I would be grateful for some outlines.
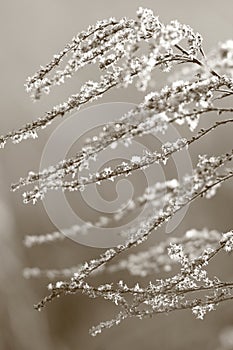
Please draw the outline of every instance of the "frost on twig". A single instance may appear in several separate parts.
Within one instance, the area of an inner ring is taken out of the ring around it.
[[[36,185],[33,190],[23,193],[24,203],[28,203],[32,201],[34,205],[38,199],[43,199],[48,190],[56,190],[61,189],[64,191],[83,191],[88,184],[99,184],[107,180],[113,181],[120,176],[130,176],[135,170],[144,169],[155,163],[158,164],[162,163],[166,164],[167,160],[175,153],[185,148],[197,141],[202,137],[222,125],[225,125],[233,122],[233,119],[228,119],[216,123],[207,129],[203,129],[190,139],[180,138],[173,142],[168,142],[162,145],[161,152],[153,152],[145,151],[142,156],[133,156],[130,161],[124,161],[114,168],[110,167],[105,168],[99,172],[89,174],[88,177],[80,177],[76,180],[68,181],[62,181],[60,177],[54,179],[49,177],[49,182],[47,179],[44,181],[40,181],[39,185]]]
[[[229,117],[233,110],[223,103],[233,95],[233,41],[229,40],[219,45],[206,56],[202,44],[202,37],[191,28],[176,21],[165,24],[148,9],[139,8],[135,19],[123,18],[119,20],[112,18],[98,22],[75,36],[47,65],[43,66],[31,77],[27,79],[25,86],[33,99],[38,100],[57,86],[64,83],[87,65],[97,65],[100,73],[99,81],[85,81],[79,91],[38,118],[18,129],[0,137],[1,149],[10,139],[14,144],[29,138],[37,138],[37,132],[51,124],[55,120],[94,101],[115,88],[126,88],[132,83],[139,91],[145,91],[145,96],[138,105],[113,123],[107,123],[98,134],[87,140],[75,156],[71,157],[38,172],[32,171],[12,185],[12,191],[27,187],[23,195],[24,202],[34,204],[45,196],[49,190],[82,191],[89,185],[94,185],[128,175],[140,169],[144,169],[155,163],[165,164],[172,155],[197,143],[219,127],[232,126],[233,119]],[[119,308],[119,312],[112,320],[103,322],[91,329],[90,333],[94,336],[130,317],[151,317],[156,314],[189,309],[197,319],[202,319],[219,304],[233,299],[233,282],[209,275],[206,267],[219,252],[231,253],[233,249],[233,235],[232,230],[222,234],[215,230],[189,230],[183,237],[175,238],[170,237],[159,244],[144,251],[129,255],[116,262],[112,261],[147,240],[151,234],[169,220],[183,208],[202,197],[210,199],[215,195],[218,188],[233,177],[232,162],[233,148],[229,145],[229,152],[219,155],[199,155],[194,170],[179,180],[174,179],[155,184],[146,188],[143,194],[125,203],[111,216],[101,216],[94,222],[87,222],[64,229],[62,233],[58,231],[39,235],[27,235],[24,242],[27,247],[63,240],[66,236],[71,238],[87,234],[93,227],[104,228],[117,223],[131,213],[145,206],[147,210],[140,222],[135,222],[126,230],[120,233],[125,239],[124,243],[107,250],[98,257],[72,267],[56,269],[25,268],[24,277],[44,277],[61,280],[49,284],[49,294],[34,307],[39,310],[59,296],[81,292],[92,298],[100,297],[111,301]],[[190,132],[196,132],[192,137],[180,137],[162,144],[160,148],[134,155],[128,160],[95,172],[89,171],[89,165],[96,160],[101,152],[108,148],[112,149],[121,144],[128,146],[134,138],[151,134],[166,134],[171,124],[188,126]],[[149,283],[139,282],[132,286],[121,280],[115,285],[111,282],[95,286],[86,280],[101,273],[112,273],[124,270],[137,277],[153,277]],[[167,82],[163,87],[153,91],[150,84],[156,67],[167,73],[172,70]],[[199,129],[199,121],[215,113],[219,119],[204,129]],[[154,277],[157,271],[172,275],[159,280]],[[178,273],[174,272],[173,266],[180,267]],[[227,120],[222,118],[222,114],[228,114]],[[88,173],[84,177],[83,170]]]
[[[32,78],[28,78],[26,85],[26,90],[33,93],[33,97],[38,99],[42,92],[49,93],[51,86],[60,84],[68,77],[72,76],[74,72],[87,64],[98,62],[101,70],[104,74],[100,78],[99,82],[89,81],[84,84],[78,93],[73,95],[66,101],[54,107],[43,116],[19,129],[0,137],[0,143],[2,148],[9,138],[15,143],[27,138],[36,137],[38,129],[42,129],[51,124],[54,119],[82,106],[100,97],[109,90],[115,87],[127,87],[137,76],[136,87],[141,90],[145,90],[150,79],[152,70],[157,66],[168,67],[175,63],[192,62],[199,65],[203,65],[197,57],[201,47],[202,39],[200,35],[195,33],[190,27],[173,20],[168,26],[161,23],[151,10],[140,8],[137,13],[137,20],[131,20],[123,19],[118,22],[114,19],[100,22],[77,35],[60,53],[55,55],[50,63],[40,69]],[[51,79],[46,76],[61,63],[63,57],[69,53],[73,53],[72,57],[63,71],[56,71]],[[144,55],[137,54],[143,41],[147,44],[148,48]],[[187,47],[184,51],[177,45],[184,41]]]
[[[144,206],[149,207],[153,210],[157,210],[161,208],[161,204],[167,202],[172,196],[175,189],[179,184],[176,179],[172,179],[161,183],[157,182],[154,186],[146,187],[144,193],[134,199],[132,199],[121,205],[112,218],[105,216],[101,216],[95,223],[86,222],[82,225],[74,225],[69,228],[65,229],[61,232],[57,231],[43,235],[27,235],[24,240],[25,247],[31,247],[35,245],[39,245],[52,242],[64,240],[66,237],[71,238],[75,238],[78,234],[86,235],[90,229],[97,227],[102,228],[110,224],[114,224],[132,212]]]
[[[218,232],[205,230],[201,231],[189,230],[178,244],[178,239],[171,242],[162,243],[153,249],[156,253],[153,263],[156,267],[157,262],[161,261],[170,267],[168,271],[172,270],[173,264],[180,264],[180,271],[168,278],[152,281],[145,286],[137,284],[131,287],[121,280],[116,285],[109,283],[95,287],[86,282],[81,276],[82,267],[77,268],[76,272],[70,283],[60,281],[53,284],[49,284],[48,289],[53,292],[35,307],[40,308],[55,297],[65,293],[68,294],[74,294],[80,292],[85,294],[92,298],[103,298],[109,300],[122,309],[116,317],[110,321],[102,322],[97,326],[91,329],[90,333],[95,336],[103,330],[118,324],[125,319],[129,317],[137,317],[141,319],[145,317],[150,317],[159,313],[168,313],[173,311],[190,309],[196,318],[203,319],[206,313],[213,310],[221,303],[232,299],[233,282],[228,282],[222,281],[215,276],[210,277],[206,269],[210,261],[222,250],[229,252],[233,250],[233,231],[222,234]],[[151,255],[144,252],[143,263],[151,264]],[[143,254],[138,254],[135,260],[140,259]],[[110,250],[105,256],[111,255]],[[88,268],[87,262],[83,267]],[[143,270],[143,264],[140,263]]]
[[[197,258],[202,252],[203,247],[210,248],[215,248],[223,236],[217,231],[204,229],[200,231],[193,229],[187,231],[183,237],[171,237],[151,247],[144,251],[140,251],[134,254],[129,254],[126,259],[122,259],[117,263],[103,266],[95,271],[94,274],[97,275],[104,272],[113,273],[126,270],[132,275],[142,277],[151,276],[161,271],[168,272],[172,271],[174,264],[178,264],[175,260],[171,260],[167,254],[167,250],[171,244],[181,244],[186,254],[191,258]],[[24,276],[27,278],[31,278],[46,277],[50,279],[71,277],[79,272],[81,265],[62,269],[56,269],[42,270],[38,267],[26,268],[24,270]],[[29,236],[27,240],[31,239],[31,244],[40,244],[42,240],[41,236]],[[42,243],[49,242],[48,236],[42,236],[44,240]]]
[[[219,174],[218,169],[222,167],[224,163],[226,163],[231,160],[233,154],[222,155],[222,156],[209,158],[205,157],[200,158],[196,168],[193,173],[193,174],[184,178],[182,183],[175,189],[173,198],[168,201],[161,210],[158,211],[158,214],[152,215],[144,220],[127,239],[125,243],[114,248],[108,250],[97,259],[93,259],[89,263],[85,263],[80,269],[78,273],[72,278],[70,283],[66,284],[66,289],[54,289],[52,294],[41,301],[36,307],[39,308],[44,307],[47,302],[52,300],[56,296],[62,294],[71,288],[88,277],[92,272],[101,267],[123,252],[142,243],[148,238],[152,231],[156,229],[171,218],[181,209],[199,197],[205,196],[209,198],[214,195],[217,187],[227,180],[233,177],[233,170],[227,170],[225,174]]]

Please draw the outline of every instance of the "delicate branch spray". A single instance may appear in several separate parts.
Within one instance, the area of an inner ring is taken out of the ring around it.
[[[151,10],[138,8],[136,20],[124,18],[120,20],[112,18],[98,22],[79,34],[44,67],[27,80],[25,87],[34,99],[38,100],[56,86],[64,83],[83,67],[92,64],[97,64],[102,74],[99,81],[88,81],[80,87],[80,91],[32,122],[25,125],[20,129],[0,137],[0,144],[3,148],[8,140],[17,143],[29,138],[36,138],[38,133],[59,117],[64,117],[69,113],[99,98],[110,90],[116,88],[126,88],[133,83],[139,91],[149,90],[153,72],[157,67],[168,73],[178,67],[186,67],[173,74],[173,81],[158,91],[147,92],[142,102],[115,122],[105,125],[97,135],[86,142],[81,150],[72,158],[66,159],[38,173],[30,171],[28,175],[11,186],[13,191],[25,187],[32,186],[23,195],[23,201],[35,203],[45,197],[47,192],[52,190],[73,191],[82,191],[91,184],[97,184],[129,175],[139,169],[144,169],[155,163],[164,165],[173,154],[189,147],[216,129],[233,123],[233,118],[221,119],[221,115],[233,113],[233,108],[222,107],[221,102],[233,94],[233,41],[228,41],[218,46],[215,51],[206,56],[202,47],[202,37],[191,28],[176,21],[166,25],[160,22]],[[110,328],[129,317],[142,318],[178,310],[190,309],[196,318],[203,319],[206,313],[215,310],[216,306],[233,298],[233,281],[223,281],[219,278],[209,276],[205,268],[220,251],[231,253],[233,249],[233,230],[223,233],[206,230],[190,230],[181,238],[170,238],[144,252],[129,255],[119,262],[110,264],[115,258],[134,247],[144,242],[155,230],[173,217],[176,213],[199,197],[211,198],[219,187],[233,178],[233,170],[230,166],[233,151],[232,147],[226,154],[209,156],[201,155],[192,173],[186,176],[180,181],[173,179],[147,187],[142,195],[124,204],[112,218],[102,216],[95,224],[75,225],[67,229],[70,237],[89,230],[91,226],[105,227],[110,223],[119,221],[129,213],[144,205],[149,209],[145,218],[122,234],[126,236],[124,243],[113,248],[107,249],[101,256],[81,265],[61,270],[42,270],[38,268],[28,268],[24,270],[25,277],[36,277],[45,276],[51,279],[58,278],[62,280],[48,285],[49,294],[34,307],[39,310],[58,296],[82,292],[92,298],[105,298],[118,306],[119,312],[109,321],[102,322],[90,330],[91,335],[96,335],[106,328]],[[185,123],[194,134],[191,139],[182,138],[163,144],[161,149],[134,156],[126,162],[119,162],[115,167],[106,167],[98,172],[91,172],[86,176],[78,176],[79,172],[98,157],[99,153],[118,144],[129,144],[135,137],[155,133],[166,133],[168,126],[172,124],[180,125]],[[142,277],[152,276],[151,282],[132,286],[121,280],[116,284],[92,285],[86,278],[105,272],[112,273],[126,269],[133,275]],[[27,247],[65,239],[60,231],[37,236],[33,235],[26,236],[25,243]],[[206,129],[197,130],[199,120],[212,112],[219,114],[219,120]],[[153,276],[159,271],[170,272],[171,276],[157,281]],[[171,274],[175,265],[180,267],[177,273]],[[64,67],[59,68],[64,59],[68,60]]]

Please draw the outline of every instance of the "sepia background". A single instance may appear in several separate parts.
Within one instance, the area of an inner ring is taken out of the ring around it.
[[[37,170],[39,165],[43,148],[51,132],[60,123],[57,121],[40,134],[39,140],[24,142],[16,146],[9,143],[0,154],[0,350],[64,350],[83,349],[92,350],[139,349],[152,350],[221,349],[219,335],[228,327],[233,326],[233,305],[229,303],[221,306],[203,321],[196,321],[189,311],[156,317],[151,320],[129,320],[95,338],[89,337],[88,328],[102,320],[110,319],[116,312],[115,308],[106,301],[89,299],[81,295],[69,296],[55,301],[39,314],[32,307],[46,292],[47,279],[27,280],[22,277],[22,269],[27,266],[38,266],[42,268],[61,268],[76,265],[92,257],[97,257],[102,250],[81,245],[68,240],[59,243],[28,249],[22,245],[24,234],[40,234],[55,230],[41,202],[34,206],[22,204],[21,193],[12,193],[9,189],[11,183],[15,182],[29,170]],[[66,99],[69,94],[77,92],[80,85],[89,79],[95,80],[95,71],[89,68],[82,71],[66,85],[54,89],[49,97],[44,97],[41,102],[33,103],[24,90],[25,79],[50,60],[51,56],[62,48],[76,33],[99,20],[113,16],[119,18],[124,16],[135,17],[136,10],[139,6],[152,8],[164,23],[176,19],[191,26],[203,35],[205,51],[209,50],[219,42],[233,37],[232,0],[213,1],[167,0],[155,1],[149,0],[115,1],[111,0],[85,1],[75,0],[5,1],[1,0],[0,4],[0,65],[1,69],[0,88],[1,111],[0,120],[0,135],[36,118],[57,103]],[[211,201],[201,200],[191,206],[183,221],[171,235],[179,235],[191,227],[216,229],[225,231],[233,227],[233,194],[232,183],[227,183]],[[218,154],[231,149],[232,131],[228,128],[216,132],[193,148],[191,155],[195,161],[197,153]],[[123,102],[136,103],[141,101],[143,95],[131,87],[127,90],[115,90],[107,94],[100,102]],[[232,257],[224,258],[220,256],[212,267],[212,273],[233,280]],[[145,249],[163,238],[165,234],[162,229],[139,249]],[[136,280],[125,273],[123,277],[133,284]],[[158,74],[159,84],[163,83],[164,75]],[[120,279],[122,275],[118,274],[113,278]],[[103,281],[109,276],[98,277]]]

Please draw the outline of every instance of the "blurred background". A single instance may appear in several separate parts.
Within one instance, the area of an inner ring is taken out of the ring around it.
[[[88,328],[102,320],[110,319],[116,310],[110,303],[99,300],[91,300],[81,295],[69,296],[55,301],[39,314],[32,307],[46,292],[47,279],[25,280],[22,276],[22,269],[27,266],[38,266],[42,268],[61,268],[76,265],[101,253],[101,249],[86,247],[68,240],[60,243],[28,249],[24,247],[22,242],[25,234],[39,234],[55,231],[54,227],[41,203],[34,206],[22,204],[21,193],[10,193],[10,185],[31,170],[38,170],[43,148],[52,130],[59,124],[59,120],[42,132],[38,140],[23,142],[17,146],[10,144],[0,152],[0,339],[0,350],[54,350],[85,349],[89,350],[142,349],[184,350],[189,349],[220,349],[227,331],[233,324],[233,304],[221,305],[216,311],[208,315],[204,321],[196,321],[190,312],[174,313],[168,316],[162,315],[151,320],[129,320],[95,338],[89,337]],[[205,52],[209,50],[219,42],[233,38],[232,0],[212,1],[191,0],[161,1],[144,0],[122,1],[104,0],[92,1],[68,0],[10,1],[1,1],[0,18],[0,30],[1,49],[0,56],[1,78],[0,83],[1,95],[0,135],[19,127],[41,115],[55,104],[64,100],[72,93],[77,92],[80,85],[89,79],[95,80],[95,71],[86,69],[62,87],[55,88],[49,97],[44,97],[41,102],[33,103],[24,90],[25,79],[50,60],[53,54],[61,50],[64,46],[76,33],[99,20],[113,16],[119,18],[125,16],[134,18],[138,6],[151,8],[165,22],[176,19],[191,26],[203,35]],[[181,235],[188,229],[193,227],[214,229],[226,231],[233,227],[233,194],[232,183],[226,183],[211,201],[199,200],[191,206],[183,221],[171,235]],[[195,161],[198,153],[219,154],[231,149],[232,132],[228,127],[215,132],[206,140],[193,147],[191,154]],[[143,95],[131,87],[126,90],[114,90],[96,102],[122,102],[137,103],[142,100]],[[220,256],[212,266],[212,273],[232,280],[232,258]],[[161,229],[139,248],[144,249],[164,238],[164,229]],[[116,274],[115,279],[124,278],[133,283],[137,280],[125,274]],[[158,74],[159,84],[163,83],[164,76]],[[98,278],[104,282],[107,277],[103,275]],[[204,126],[211,120],[207,120],[200,125]]]

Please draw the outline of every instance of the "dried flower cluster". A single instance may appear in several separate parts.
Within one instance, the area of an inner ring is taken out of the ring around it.
[[[23,194],[23,202],[36,204],[49,190],[82,191],[90,184],[100,184],[105,181],[113,181],[119,177],[127,176],[139,169],[144,169],[155,163],[165,164],[173,154],[187,148],[216,129],[232,123],[233,118],[221,119],[221,115],[233,112],[233,108],[225,107],[220,103],[233,94],[233,41],[230,40],[218,46],[215,51],[206,56],[202,47],[202,37],[188,26],[174,21],[165,26],[151,10],[139,8],[136,20],[124,18],[118,21],[114,18],[101,21],[78,34],[60,53],[56,54],[48,64],[26,81],[26,89],[34,99],[40,99],[44,93],[48,94],[52,88],[63,83],[86,65],[97,64],[101,73],[100,81],[87,81],[77,94],[70,96],[68,100],[54,107],[43,116],[17,130],[0,137],[0,144],[3,148],[8,140],[17,143],[25,139],[37,137],[37,132],[46,127],[56,118],[62,116],[100,97],[109,90],[117,87],[126,88],[134,82],[137,89],[144,91],[148,89],[153,72],[158,67],[167,73],[178,65],[184,67],[174,73],[170,82],[159,91],[148,91],[142,102],[115,122],[105,125],[99,133],[87,141],[82,148],[74,157],[61,161],[38,173],[30,171],[27,176],[12,185],[12,191],[28,186],[33,186]],[[215,309],[220,303],[233,299],[233,281],[223,281],[215,276],[209,276],[207,266],[221,250],[230,254],[233,249],[233,230],[223,233],[206,230],[198,231],[194,229],[189,231],[181,238],[170,238],[144,252],[133,254],[114,264],[109,264],[114,258],[145,241],[156,229],[169,220],[179,211],[199,197],[213,198],[218,188],[233,177],[233,169],[231,165],[233,151],[231,147],[226,154],[206,156],[200,155],[192,173],[185,175],[181,180],[173,179],[147,187],[142,195],[123,204],[112,217],[102,215],[96,223],[87,222],[83,225],[74,225],[66,230],[67,236],[74,237],[78,234],[86,234],[91,227],[105,227],[122,219],[142,206],[146,206],[147,210],[143,220],[121,233],[125,238],[124,244],[108,249],[99,257],[77,266],[60,270],[42,270],[38,268],[27,268],[24,272],[25,277],[36,277],[45,276],[50,279],[67,278],[48,285],[49,294],[34,307],[39,310],[54,299],[65,294],[83,293],[92,298],[101,297],[110,301],[119,307],[119,313],[110,321],[102,322],[90,330],[91,335],[96,335],[106,328],[110,328],[129,317],[150,317],[158,313],[167,313],[177,310],[190,309],[197,319],[203,319],[205,314]],[[130,160],[121,162],[114,167],[108,166],[98,172],[89,172],[87,176],[82,175],[83,170],[88,171],[90,163],[96,160],[99,153],[109,147],[114,148],[121,143],[128,146],[135,137],[159,133],[165,134],[170,124],[182,125],[186,124],[191,131],[196,133],[190,139],[180,138],[163,144],[160,150],[149,151],[133,156]],[[152,276],[151,282],[146,285],[142,283],[130,286],[124,281],[93,286],[86,278],[104,272],[113,272],[127,269],[131,274],[142,277]],[[27,235],[24,242],[27,247],[65,239],[61,232],[53,232],[39,236]],[[197,130],[200,118],[214,111],[219,115],[219,120],[206,129]],[[170,277],[158,280],[154,277],[159,270],[171,273]],[[174,265],[180,266],[179,272],[172,274]],[[62,61],[67,58],[64,68],[60,68]]]

